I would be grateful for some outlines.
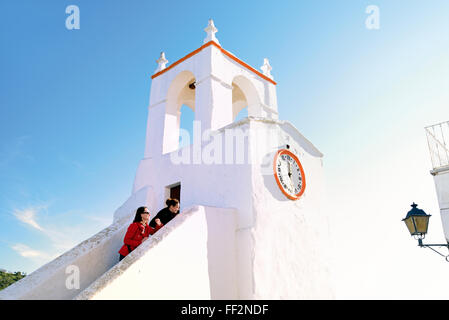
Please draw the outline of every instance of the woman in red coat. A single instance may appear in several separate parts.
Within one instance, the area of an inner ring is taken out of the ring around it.
[[[119,251],[120,257],[120,261],[143,242],[147,240],[149,236],[153,234],[163,226],[159,219],[157,219],[155,228],[153,228],[148,225],[150,213],[147,207],[139,207],[136,212],[136,214],[133,223],[129,226],[124,238],[124,244]]]

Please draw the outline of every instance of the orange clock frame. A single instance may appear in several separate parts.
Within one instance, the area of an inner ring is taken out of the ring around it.
[[[280,149],[276,154],[274,158],[273,164],[273,168],[274,176],[278,186],[284,195],[291,200],[298,200],[303,194],[305,190],[306,186],[306,180],[303,168],[301,163],[294,153],[286,149]],[[287,154],[292,157],[295,162],[297,163],[301,173],[303,183],[300,192],[294,196],[291,195],[286,192],[283,187],[277,175],[276,165],[278,158],[281,154]]]

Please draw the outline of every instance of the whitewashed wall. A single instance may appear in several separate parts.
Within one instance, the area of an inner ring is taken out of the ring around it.
[[[330,271],[327,265],[329,236],[327,212],[321,212],[321,204],[325,199],[322,154],[287,121],[250,117],[215,131],[217,139],[225,141],[226,129],[240,129],[249,133],[244,145],[244,163],[223,164],[180,164],[171,162],[171,154],[141,160],[136,176],[135,187],[145,185],[152,187],[159,206],[163,206],[166,186],[181,182],[181,206],[201,205],[236,209],[238,213],[236,237],[238,244],[236,248],[238,279],[238,299],[291,298],[333,298],[330,280]],[[286,147],[286,143],[290,145],[290,150],[297,154],[304,168],[307,182],[306,190],[299,201],[291,201],[282,194],[275,181],[272,165],[276,151]],[[194,146],[188,146],[177,152],[187,152],[193,158]],[[222,155],[229,151],[223,142]],[[233,154],[237,154],[238,146],[234,143]],[[204,143],[200,152],[207,148]]]
[[[199,205],[227,208],[239,208],[238,227],[245,228],[252,225],[252,219],[250,195],[251,191],[251,165],[245,162],[233,164],[219,163],[204,164],[201,159],[196,163],[195,155],[204,151],[204,146],[208,143],[204,143],[197,148],[190,144],[177,152],[181,157],[184,153],[189,155],[190,162],[186,164],[173,162],[172,158],[173,154],[166,154],[155,157],[142,159],[137,170],[134,186],[135,191],[151,185],[153,191],[156,207],[161,208],[165,206],[166,194],[166,188],[176,183],[181,183],[181,208]],[[249,130],[249,120],[241,120],[238,124],[233,124],[227,127],[238,126],[243,130]],[[248,142],[246,138],[243,150],[243,158],[248,159]],[[217,132],[219,139],[225,140],[224,128]],[[221,154],[225,155],[225,146],[223,142]],[[234,143],[234,155],[239,147]]]
[[[252,132],[259,133],[262,129],[277,132],[278,138],[272,141],[263,138],[258,135],[252,138],[252,146],[258,141],[259,150],[263,150],[260,155],[270,155],[271,163],[275,152],[282,146],[289,145],[291,151],[295,153],[303,166],[306,182],[306,190],[299,200],[293,202],[284,196],[275,181],[273,174],[267,175],[264,166],[254,166],[252,178],[254,188],[252,192],[255,225],[252,232],[254,248],[252,253],[253,257],[253,281],[254,285],[252,298],[259,299],[333,299],[334,295],[328,262],[329,254],[328,248],[330,239],[328,217],[328,212],[321,211],[321,203],[325,202],[322,154],[288,122],[273,123],[261,122],[251,122]]]

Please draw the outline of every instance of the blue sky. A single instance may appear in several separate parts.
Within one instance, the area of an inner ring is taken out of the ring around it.
[[[0,268],[28,273],[110,224],[113,212],[129,197],[138,161],[143,157],[148,104],[151,80],[160,51],[165,51],[167,59],[172,63],[202,45],[208,19],[213,18],[218,31],[216,35],[223,47],[257,69],[261,66],[265,57],[269,58],[277,88],[280,118],[289,120],[323,153],[328,187],[328,204],[332,210],[333,233],[339,240],[335,246],[336,280],[341,297],[352,297],[357,288],[360,297],[410,297],[406,285],[407,275],[398,274],[421,257],[420,267],[437,269],[447,267],[437,255],[417,249],[400,221],[413,201],[433,216],[429,232],[436,242],[444,241],[441,227],[424,130],[425,126],[449,120],[449,2],[444,0],[422,1],[252,1],[85,1],[44,1],[20,0],[0,3],[0,224]],[[80,30],[66,30],[67,5],[77,5],[80,9]],[[380,30],[368,30],[365,25],[368,5],[378,5],[380,12]],[[433,297],[444,296],[443,284],[436,278],[429,285],[443,287]],[[188,127],[192,116],[183,117],[182,126]],[[398,283],[394,290],[384,291],[388,283]],[[371,277],[358,273],[361,269],[371,272]]]

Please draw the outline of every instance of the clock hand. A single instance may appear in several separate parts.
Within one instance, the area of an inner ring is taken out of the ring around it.
[[[287,174],[288,178],[285,179],[289,181],[285,183],[291,188],[293,187],[293,183],[292,183],[290,163],[288,161],[284,161],[284,167],[285,169],[284,174]]]
[[[289,170],[288,174],[293,188],[293,181],[291,169],[291,164],[289,161],[288,166],[288,170]]]

